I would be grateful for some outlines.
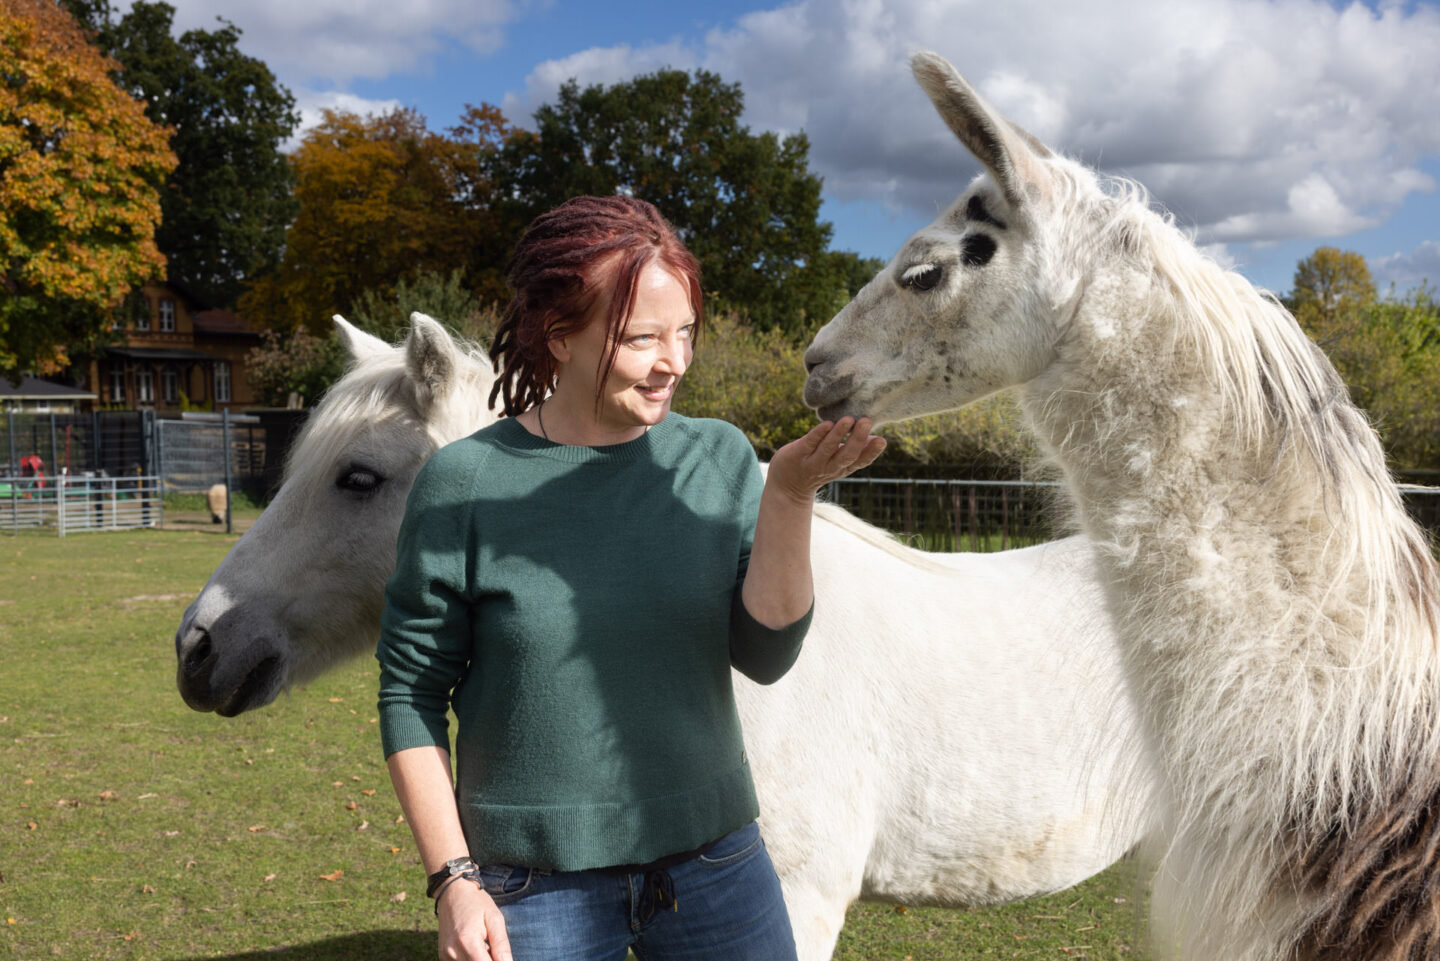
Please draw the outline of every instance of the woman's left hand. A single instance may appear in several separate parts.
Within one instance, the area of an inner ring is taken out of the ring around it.
[[[767,480],[780,491],[800,501],[809,502],[820,488],[832,481],[844,477],[873,463],[886,446],[884,438],[870,435],[871,422],[869,418],[855,418],[847,416],[836,422],[824,421],[800,438],[781,448],[769,462]]]

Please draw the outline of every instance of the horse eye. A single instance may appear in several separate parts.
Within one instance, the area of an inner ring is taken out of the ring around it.
[[[941,267],[928,265],[919,269],[913,268],[903,277],[905,285],[911,289],[919,291],[928,291],[933,289],[939,282],[943,274]]]
[[[995,240],[986,234],[971,234],[963,240],[961,250],[962,261],[968,266],[975,267],[984,266],[993,256],[997,248]]]
[[[365,468],[351,467],[342,473],[336,481],[336,486],[344,490],[362,494],[372,493],[379,488],[383,479],[373,471]]]

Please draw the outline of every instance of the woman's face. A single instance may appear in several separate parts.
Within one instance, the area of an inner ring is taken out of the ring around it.
[[[686,284],[654,262],[644,267],[638,278],[635,305],[625,328],[619,335],[619,346],[612,369],[599,391],[598,427],[607,432],[624,433],[629,440],[662,421],[668,413],[674,393],[693,356],[692,336],[695,320]],[[594,319],[575,335],[550,343],[560,365],[559,389],[574,391],[573,399],[585,398],[593,410],[597,375],[607,349],[604,324]],[[592,309],[593,318],[604,317],[610,306],[606,297]]]

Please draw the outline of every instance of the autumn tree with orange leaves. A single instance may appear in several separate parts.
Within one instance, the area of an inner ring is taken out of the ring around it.
[[[24,372],[51,374],[65,367],[73,353],[97,342],[109,327],[113,308],[133,285],[163,273],[165,262],[153,239],[160,216],[159,187],[177,162],[168,145],[168,131],[147,119],[142,105],[115,86],[109,75],[116,65],[93,49],[72,17],[51,0],[0,0],[0,372],[14,381]]]
[[[505,290],[500,270],[516,231],[502,226],[482,160],[512,133],[496,108],[471,106],[449,136],[429,130],[423,115],[403,108],[377,117],[329,111],[291,155],[299,213],[288,229],[283,260],[274,272],[257,278],[239,304],[242,314],[268,328],[288,332],[303,326],[317,333],[329,331],[333,313],[349,314],[362,294],[387,300],[401,283],[422,273],[463,274],[465,287],[485,301],[501,297]]]

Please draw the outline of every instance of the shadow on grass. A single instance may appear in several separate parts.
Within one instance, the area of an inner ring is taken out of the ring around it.
[[[437,952],[436,934],[433,930],[424,932],[393,930],[375,930],[312,942],[220,956],[225,961],[433,961]],[[198,957],[190,961],[201,961]]]

